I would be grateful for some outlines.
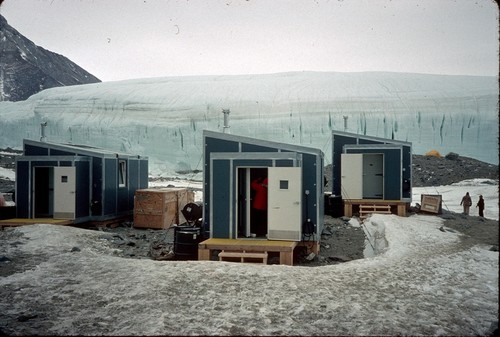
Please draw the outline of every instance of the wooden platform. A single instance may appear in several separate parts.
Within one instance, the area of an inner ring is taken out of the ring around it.
[[[298,244],[298,242],[292,241],[269,240],[249,239],[224,239],[212,238],[199,243],[198,246],[198,260],[210,260],[211,252],[212,250],[233,251],[233,252],[237,251],[241,252],[245,251],[258,252],[279,252],[280,258],[280,264],[289,265],[293,265],[293,253],[294,249]]]
[[[358,209],[361,217],[365,216],[371,213],[396,214],[399,216],[406,216],[407,202],[398,200],[365,199],[344,199],[344,215],[348,217],[352,217],[353,213],[353,209]]]
[[[15,218],[11,219],[0,220],[0,227],[12,227],[28,225],[39,224],[44,224],[65,225],[71,225],[75,222],[72,220],[63,220],[48,218],[36,218],[32,219],[24,218]]]

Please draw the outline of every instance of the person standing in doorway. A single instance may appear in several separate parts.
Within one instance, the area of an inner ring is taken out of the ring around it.
[[[479,197],[479,200],[476,206],[477,207],[479,211],[479,215],[480,217],[484,217],[484,210],[485,206],[483,197],[481,194]]]
[[[252,207],[254,210],[254,221],[252,221],[253,225],[254,225],[252,231],[258,236],[264,236],[267,232],[267,196],[268,178],[260,177],[252,181],[251,188],[255,191],[255,195],[253,200]]]
[[[463,214],[468,215],[469,215],[469,211],[470,207],[472,204],[472,200],[469,194],[469,192],[466,192],[466,194],[462,199],[461,203],[459,204],[463,206]]]

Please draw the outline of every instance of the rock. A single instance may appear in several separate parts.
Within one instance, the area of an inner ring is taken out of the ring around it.
[[[452,152],[448,153],[445,157],[446,159],[451,160],[455,160],[459,159],[459,154]]]
[[[325,227],[322,232],[322,235],[333,235],[333,234],[330,230],[330,229]]]
[[[22,315],[17,318],[17,321],[21,322],[25,322],[31,319],[37,318],[39,316],[35,314],[25,314],[27,315]]]
[[[450,213],[444,213],[440,215],[441,218],[447,220],[451,220],[456,219],[456,216],[454,214]]]
[[[442,225],[439,229],[440,231],[445,232],[445,230],[443,226]]]
[[[315,258],[316,254],[312,252],[307,256],[306,255],[306,260],[311,261]]]
[[[11,262],[11,259],[5,256],[0,256],[0,262]]]
[[[168,251],[170,252],[163,252],[159,255],[154,257],[154,259],[159,261],[164,260],[171,260],[175,257],[175,253],[172,251]]]
[[[78,252],[82,250],[80,248],[75,246],[75,248],[74,246],[71,250],[71,252]]]
[[[499,251],[499,246],[493,245],[495,246],[493,246],[488,250],[492,251],[497,252]]]
[[[486,333],[485,336],[498,336],[498,320],[493,322],[490,325],[490,327]]]
[[[344,256],[331,256],[327,258],[331,259],[330,260],[338,262],[347,262],[352,260],[348,257]]]

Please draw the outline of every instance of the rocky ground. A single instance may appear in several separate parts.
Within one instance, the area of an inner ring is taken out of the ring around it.
[[[23,153],[22,151],[16,150],[10,148],[5,149],[0,149],[0,167],[15,170],[15,158]],[[5,193],[12,193],[15,189],[15,185],[14,181],[0,178],[0,192]]]
[[[414,155],[412,159],[413,173],[413,183],[414,187],[449,185],[466,179],[481,178],[498,179],[498,166],[449,153],[446,157],[441,157]],[[321,240],[321,250],[319,255],[313,258],[299,249],[295,255],[295,264],[307,266],[316,266],[340,263],[364,257],[365,239],[365,234],[362,228],[348,225],[349,218],[333,218],[325,215],[325,225]],[[114,228],[90,228],[94,230],[113,233],[110,242],[118,248],[116,255],[128,258],[166,260],[175,258],[173,253],[174,229],[159,230],[134,228],[132,223],[126,222]],[[465,233],[464,240],[471,240],[475,242],[487,244],[498,249],[498,221],[484,219],[445,211],[441,216],[445,221],[445,227]],[[15,157],[21,152],[8,149],[0,150],[0,167],[13,169],[15,165]],[[14,182],[7,180],[0,179],[0,192],[11,192],[14,188]],[[331,166],[327,166],[325,172],[326,177],[331,177]],[[271,257],[269,263],[279,263],[278,257]]]

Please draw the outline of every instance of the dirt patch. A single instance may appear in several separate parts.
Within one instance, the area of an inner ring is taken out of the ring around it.
[[[499,221],[488,219],[476,216],[469,216],[452,212],[445,212],[439,216],[445,220],[443,227],[458,231],[463,234],[461,239],[472,244],[482,244],[491,246],[491,250],[495,250],[498,251],[499,237]]]

